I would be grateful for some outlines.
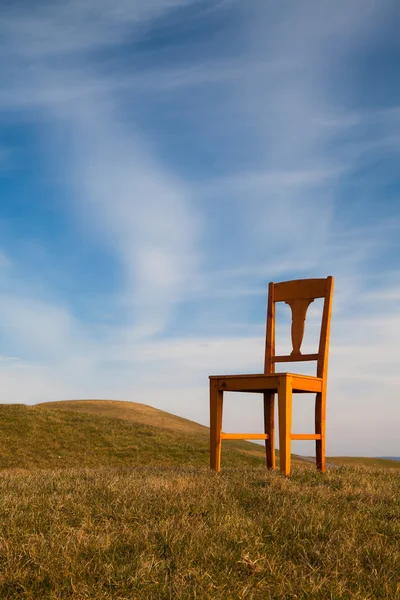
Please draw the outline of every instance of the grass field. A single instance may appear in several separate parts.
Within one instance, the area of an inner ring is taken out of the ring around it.
[[[316,599],[400,599],[400,478],[394,462],[382,459],[381,468],[371,461],[369,467],[356,464],[318,473],[312,465],[295,459],[291,478],[265,471],[263,448],[243,441],[224,444],[222,474],[211,473],[208,468],[208,443],[207,428],[161,411],[105,401],[91,401],[87,404],[55,403],[33,407],[0,404],[0,598],[33,600],[60,599],[122,600],[163,599]],[[352,458],[334,458],[338,465]]]
[[[0,597],[10,599],[169,599],[234,599],[238,598],[305,599],[395,599],[400,597],[400,478],[395,470],[351,467],[333,470],[324,475],[313,470],[295,468],[291,479],[259,468],[227,470],[217,476],[204,468],[154,468],[148,467],[33,471],[7,470],[0,473]]]

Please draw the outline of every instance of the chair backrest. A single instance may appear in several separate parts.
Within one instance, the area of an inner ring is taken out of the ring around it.
[[[333,288],[334,280],[330,275],[327,279],[312,279],[296,280],[278,283],[269,283],[265,359],[264,372],[268,374],[275,372],[275,363],[280,362],[305,361],[317,360],[317,376],[325,378],[327,373],[330,327]],[[324,298],[318,354],[302,354],[300,350],[303,338],[306,315],[309,305],[317,298]],[[275,302],[284,302],[291,307],[292,317],[291,335],[293,348],[290,355],[275,356]]]

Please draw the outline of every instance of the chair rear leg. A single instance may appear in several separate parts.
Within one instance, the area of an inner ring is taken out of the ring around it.
[[[326,397],[325,392],[316,394],[315,411],[315,431],[317,434],[321,434],[321,440],[316,440],[316,465],[318,470],[324,472],[326,468],[325,464],[326,442],[325,444],[326,436]]]
[[[218,383],[214,380],[210,380],[210,468],[218,472],[220,471],[221,457],[221,444],[222,442],[221,437],[222,423],[223,401],[223,392],[218,389]]]
[[[279,382],[278,395],[279,428],[280,461],[280,469],[286,476],[290,475],[291,447],[292,408],[292,380],[288,377],[282,377]]]
[[[268,437],[265,441],[266,455],[266,463],[268,469],[276,469],[275,450],[275,442],[274,419],[274,405],[275,393],[268,392],[264,394],[264,430]]]

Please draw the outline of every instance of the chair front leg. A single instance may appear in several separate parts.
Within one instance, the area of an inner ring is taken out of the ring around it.
[[[269,438],[265,440],[266,456],[267,469],[276,469],[275,450],[274,412],[274,404],[275,394],[271,392],[266,392],[264,395],[264,430],[268,437]]]
[[[279,379],[278,396],[279,430],[280,460],[280,469],[286,476],[290,475],[291,445],[292,410],[292,381],[290,377],[285,376]]]
[[[221,443],[222,445],[221,437],[222,423],[223,401],[223,391],[218,390],[218,382],[215,380],[210,380],[210,468],[218,472],[220,471],[221,459]]]
[[[326,468],[325,464],[326,444],[326,394],[325,391],[316,394],[315,411],[315,432],[321,435],[321,440],[316,440],[316,465],[318,470],[324,472]]]

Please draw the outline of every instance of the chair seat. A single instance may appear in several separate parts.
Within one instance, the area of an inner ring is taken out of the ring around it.
[[[314,393],[322,392],[323,380],[321,377],[290,373],[262,374],[218,375],[212,375],[208,379],[216,381],[220,391],[232,391],[254,393],[261,393],[273,391],[277,393],[280,386],[283,380],[291,384],[293,393]]]

